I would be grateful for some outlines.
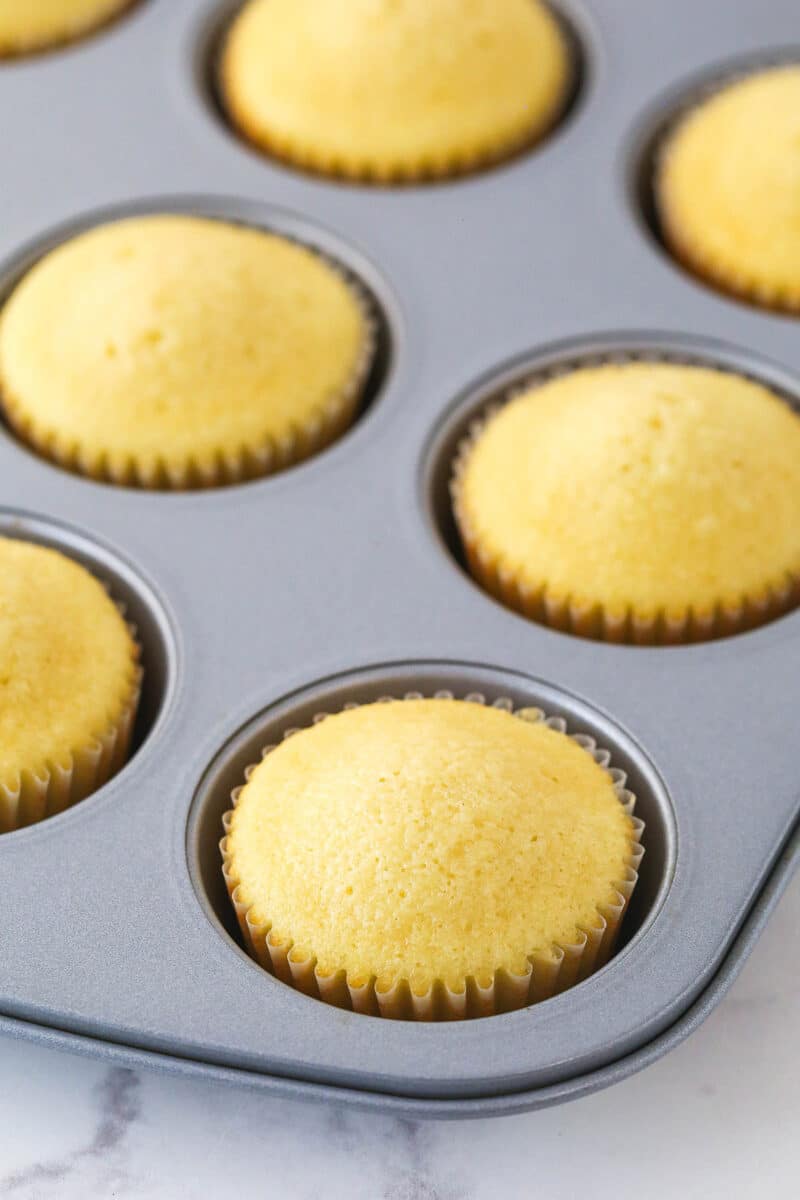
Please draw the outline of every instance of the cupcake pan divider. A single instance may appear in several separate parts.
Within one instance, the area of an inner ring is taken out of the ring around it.
[[[0,838],[4,906],[0,932],[0,1029],[131,1063],[146,1061],[295,1096],[331,1097],[411,1115],[486,1115],[544,1105],[603,1086],[646,1064],[696,1026],[733,977],[798,860],[799,788],[793,755],[800,688],[800,611],[733,639],[676,648],[610,646],[561,634],[517,617],[477,589],[454,558],[445,496],[454,441],[485,403],[544,364],[584,354],[663,349],[750,371],[793,398],[800,396],[800,345],[796,323],[722,298],[692,280],[658,248],[640,212],[638,186],[658,99],[799,38],[795,0],[741,3],[734,19],[725,0],[638,6],[619,0],[563,1],[583,46],[583,87],[564,125],[536,151],[486,173],[445,184],[384,190],[326,182],[261,159],[224,129],[201,83],[210,30],[222,9],[210,0],[145,0],[117,26],[65,51],[0,65],[0,107],[15,118],[4,141],[0,290],[45,248],[79,227],[120,212],[174,208],[263,224],[315,244],[361,278],[384,315],[382,355],[369,404],[354,428],[322,454],[281,474],[241,486],[173,495],[97,484],[44,462],[0,428],[0,531],[43,540],[75,554],[107,581],[140,633],[145,674],[136,754],[96,795],[48,821]],[[482,1020],[430,1025],[371,1018],[335,1009],[286,987],[249,960],[236,939],[218,859],[221,815],[244,767],[284,729],[351,700],[438,687],[539,706],[595,737],[627,772],[647,829],[641,875],[617,955],[599,973],[542,1005]]]

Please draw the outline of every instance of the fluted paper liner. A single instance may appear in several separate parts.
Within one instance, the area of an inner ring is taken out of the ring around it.
[[[422,155],[414,161],[379,164],[366,160],[358,161],[297,145],[292,138],[262,131],[254,133],[245,117],[237,112],[235,103],[223,85],[218,90],[222,106],[230,125],[240,137],[260,153],[304,171],[329,178],[382,186],[441,181],[487,170],[534,148],[553,131],[568,107],[575,90],[574,69],[558,99],[540,122],[514,135],[499,137],[490,149],[466,147],[458,152]]]
[[[280,438],[271,437],[260,444],[232,448],[220,447],[211,458],[189,458],[178,464],[160,457],[145,461],[133,454],[120,455],[107,452],[91,454],[74,439],[62,438],[57,431],[41,428],[22,403],[0,383],[0,402],[10,425],[21,439],[44,457],[73,472],[105,483],[151,490],[179,491],[209,488],[239,483],[269,475],[308,459],[331,444],[348,429],[356,418],[375,359],[378,340],[378,324],[373,305],[360,283],[337,262],[313,246],[282,234],[275,235],[292,241],[313,253],[341,279],[356,302],[361,316],[364,338],[351,375],[344,387],[330,396],[309,421],[291,426]]]
[[[665,164],[671,151],[674,138],[683,124],[698,108],[732,85],[775,68],[800,65],[800,56],[785,54],[762,59],[745,69],[732,69],[719,75],[702,87],[695,89],[658,136],[652,157],[650,191],[656,215],[657,231],[667,251],[691,274],[709,287],[740,300],[744,300],[764,308],[795,315],[800,313],[800,286],[791,289],[784,284],[768,285],[713,252],[711,248],[670,218],[667,205],[661,199],[661,180]]]
[[[636,611],[633,605],[611,610],[598,603],[588,605],[550,589],[544,579],[537,587],[530,586],[487,550],[469,518],[462,497],[462,482],[471,454],[489,423],[505,404],[532,389],[579,368],[631,362],[657,362],[709,366],[732,375],[747,375],[709,360],[667,353],[633,352],[581,357],[531,375],[523,384],[510,390],[504,401],[488,406],[482,415],[474,420],[456,449],[450,482],[450,494],[454,517],[470,573],[483,588],[509,608],[537,622],[567,633],[608,642],[647,645],[689,644],[732,635],[769,622],[800,604],[800,573],[787,572],[781,582],[764,586],[760,592],[744,596],[734,605],[721,600],[711,608],[662,609],[646,613]]]
[[[579,982],[606,963],[612,955],[623,918],[638,878],[638,868],[645,850],[641,840],[645,824],[633,815],[636,797],[627,789],[625,772],[610,766],[611,754],[586,734],[569,734],[611,776],[617,796],[631,819],[630,853],[623,879],[608,882],[614,894],[611,900],[598,906],[596,923],[581,930],[574,944],[556,945],[529,954],[526,973],[517,976],[502,968],[485,977],[468,976],[459,990],[438,978],[422,993],[415,991],[407,977],[386,982],[378,978],[347,975],[344,969],[329,974],[319,971],[314,955],[295,951],[292,940],[275,936],[268,921],[260,921],[242,897],[228,850],[227,835],[233,813],[230,809],[222,818],[225,834],[220,843],[225,882],[248,953],[267,971],[297,990],[338,1007],[385,1018],[433,1021],[489,1016],[515,1009],[552,997]],[[515,709],[512,700],[502,696],[492,703],[524,720],[543,721],[551,728],[567,734],[567,723],[562,717],[548,717],[538,708]],[[463,699],[477,703],[487,703],[482,693],[470,693]],[[451,691],[437,691],[434,698],[454,699]],[[402,699],[421,699],[420,692],[407,692]],[[233,805],[237,803],[242,786],[232,792]],[[314,718],[315,723],[329,715],[323,711]],[[275,748],[274,744],[263,749],[262,758]],[[284,739],[298,731],[292,728],[284,731]],[[246,780],[255,768],[255,764],[244,771]],[[359,707],[351,703],[344,708]]]
[[[142,670],[139,664],[140,650],[135,626],[127,623],[133,649],[133,665],[129,694],[121,700],[118,711],[109,717],[106,727],[93,733],[84,744],[21,771],[14,787],[0,780],[0,834],[30,825],[61,812],[93,793],[119,771],[126,761],[133,731],[141,692]]]

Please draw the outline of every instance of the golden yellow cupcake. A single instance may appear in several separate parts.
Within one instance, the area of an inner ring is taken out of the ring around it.
[[[666,141],[657,174],[656,199],[664,239],[673,253],[706,282],[741,298],[786,311],[800,312],[800,65],[772,68],[729,85],[688,113]]]
[[[233,22],[223,49],[220,70],[221,99],[235,127],[258,147],[308,169],[359,179],[398,180],[449,175],[498,160],[537,140],[551,128],[565,105],[571,82],[570,55],[559,23],[541,0],[348,0],[347,4],[324,0],[300,4],[292,0],[250,0]]]
[[[122,616],[100,583],[84,568],[58,552],[25,541],[0,537],[0,833],[25,826],[65,809],[102,785],[125,761],[136,712],[141,677],[137,645]]]
[[[93,477],[122,484],[180,488],[234,482],[274,471],[311,455],[335,439],[356,415],[372,355],[373,325],[360,296],[335,268],[308,249],[262,230],[183,215],[140,216],[96,227],[51,251],[20,281],[0,315],[0,398],[12,427],[42,454]]]
[[[136,0],[0,0],[0,58],[38,51],[68,42],[86,35],[110,21],[131,5]]]
[[[789,406],[763,386],[729,372],[662,362],[636,362],[578,369],[527,389],[503,407],[461,449],[452,486],[456,518],[472,574],[490,593],[530,617],[586,636],[647,642],[686,641],[730,633],[758,623],[798,603],[800,582],[800,420]]]
[[[450,699],[408,699],[345,710],[293,735],[265,755],[237,797],[222,846],[226,879],[249,950],[264,966],[298,989],[340,1006],[389,1017],[437,1019],[485,1015],[548,997],[607,961],[636,876],[641,825],[630,816],[634,799],[606,769],[608,755],[545,724],[539,710],[527,710],[528,720],[494,707]]]

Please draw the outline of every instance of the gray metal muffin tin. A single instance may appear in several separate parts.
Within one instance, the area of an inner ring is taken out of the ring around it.
[[[199,211],[276,228],[318,245],[363,279],[383,314],[383,349],[366,410],[350,433],[311,461],[270,479],[201,493],[151,493],[96,484],[47,464],[0,429],[1,530],[56,544],[90,565],[129,606],[143,639],[146,683],[137,752],[121,773],[94,796],[59,817],[0,838],[0,1030],[113,1058],[244,1083],[285,1095],[316,1096],[409,1114],[485,1115],[541,1106],[606,1085],[641,1067],[694,1029],[734,976],[800,856],[797,715],[800,704],[800,611],[732,640],[671,649],[608,646],[559,634],[507,612],[471,582],[456,561],[445,496],[449,461],[460,431],[486,400],[545,365],[611,353],[663,353],[725,364],[766,379],[790,398],[800,395],[800,324],[723,298],[691,279],[664,255],[641,215],[642,157],[662,115],[700,82],[800,44],[797,0],[674,0],[670,5],[568,0],[561,9],[583,46],[580,94],[563,124],[541,147],[491,171],[439,185],[382,189],[326,182],[261,158],[224,128],[210,95],[207,66],[225,8],[214,0],[144,0],[131,14],[90,40],[59,52],[0,65],[0,105],[4,125],[0,233],[3,290],[49,245],[102,217],[149,208]],[[386,1021],[340,1011],[290,990],[248,960],[236,938],[219,871],[219,818],[243,767],[279,730],[350,699],[439,687],[535,702],[597,736],[628,769],[645,820],[647,852],[620,953],[598,974],[556,999],[512,1014],[445,1026]]]

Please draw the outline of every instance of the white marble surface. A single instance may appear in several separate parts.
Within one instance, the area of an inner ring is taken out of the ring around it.
[[[800,1194],[800,1019],[799,976],[800,878],[796,878],[731,992],[698,1033],[665,1059],[616,1088],[560,1108],[492,1121],[417,1124],[368,1116],[341,1108],[278,1102],[248,1091],[98,1065],[90,1060],[10,1040],[0,1040],[0,1196],[21,1200],[83,1200],[120,1198],[185,1200],[236,1195],[308,1199],[320,1196],[350,1200],[457,1200],[611,1198],[734,1200],[764,1195],[774,1200],[795,1200]]]

